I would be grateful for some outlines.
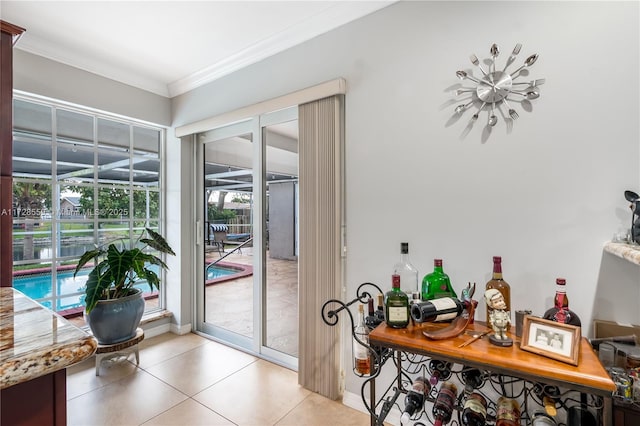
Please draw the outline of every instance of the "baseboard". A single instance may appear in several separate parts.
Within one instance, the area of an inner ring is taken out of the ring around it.
[[[157,336],[171,331],[170,328],[170,324],[166,323],[166,324],[157,325],[157,326],[144,327],[145,338],[149,338]],[[148,324],[151,325],[153,324]]]
[[[192,325],[189,323],[184,325],[170,324],[170,331],[175,334],[180,335],[184,335],[190,333],[192,330]]]
[[[342,403],[347,406],[354,409],[364,413],[369,414],[363,402],[360,394],[356,394],[351,392],[345,391],[342,398]],[[384,424],[387,425],[400,426],[400,417],[402,413],[398,408],[394,406],[384,420]]]

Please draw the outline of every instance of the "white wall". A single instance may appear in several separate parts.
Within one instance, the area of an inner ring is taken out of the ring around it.
[[[603,243],[629,224],[630,214],[623,196],[624,189],[640,190],[639,71],[639,17],[638,2],[402,2],[173,100],[174,126],[185,124],[338,77],[344,77],[349,85],[346,97],[347,284],[349,298],[361,282],[372,281],[388,289],[391,267],[398,257],[398,242],[409,241],[412,260],[423,276],[431,270],[433,257],[441,257],[457,291],[472,281],[482,289],[491,276],[492,255],[502,255],[504,276],[511,285],[513,309],[528,308],[541,315],[552,302],[556,277],[566,277],[571,306],[583,320],[585,334],[589,333],[594,309],[600,318],[639,323],[640,269],[602,253]],[[495,42],[501,47],[500,65],[517,42],[524,44],[517,63],[533,52],[541,55],[530,71],[530,78],[546,78],[541,98],[532,102],[531,112],[514,105],[521,115],[509,132],[502,115],[490,133],[484,126],[486,115],[463,137],[471,111],[458,120],[452,118],[456,102],[448,92],[459,83],[455,70],[472,68],[468,56],[474,52],[482,59],[489,57],[489,46]],[[347,391],[359,393],[360,380],[347,374]],[[485,317],[483,304],[477,318]]]
[[[166,126],[170,125],[170,99],[116,81],[36,55],[20,50],[19,43],[14,50],[14,89],[23,91],[101,110],[134,118],[156,124]]]

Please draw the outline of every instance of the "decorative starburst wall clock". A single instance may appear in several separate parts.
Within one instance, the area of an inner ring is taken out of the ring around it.
[[[525,59],[523,64],[513,71],[508,71],[509,67],[514,63],[522,47],[521,43],[517,43],[501,71],[496,68],[496,59],[501,51],[495,43],[490,48],[490,60],[486,71],[475,54],[470,55],[470,62],[481,71],[482,77],[478,78],[463,70],[456,71],[456,76],[460,79],[475,83],[475,87],[461,87],[454,92],[456,96],[471,94],[471,98],[468,102],[458,105],[455,109],[455,114],[462,114],[474,105],[481,104],[471,118],[474,121],[478,120],[480,112],[489,105],[487,120],[488,125],[492,127],[497,124],[499,118],[495,115],[496,110],[504,109],[503,116],[516,120],[519,116],[518,112],[512,107],[511,101],[515,104],[537,99],[540,95],[539,86],[545,82],[545,78],[519,82],[515,81],[523,76],[522,71],[532,66],[538,60],[538,54],[532,54]]]

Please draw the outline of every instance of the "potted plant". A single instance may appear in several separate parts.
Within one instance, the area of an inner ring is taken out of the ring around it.
[[[152,291],[159,288],[160,278],[154,269],[163,268],[168,269],[167,265],[157,256],[148,252],[147,247],[162,253],[176,255],[161,235],[149,228],[145,230],[131,246],[127,248],[123,240],[120,245],[112,242],[106,246],[100,246],[83,254],[75,269],[74,278],[88,262],[93,260],[94,267],[89,273],[85,288],[85,311],[87,321],[94,335],[100,344],[113,344],[134,338],[144,310],[144,302],[141,289],[133,286],[141,281],[147,281]],[[147,237],[143,238],[146,231]]]

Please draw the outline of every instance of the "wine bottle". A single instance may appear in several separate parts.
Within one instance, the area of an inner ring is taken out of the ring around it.
[[[497,400],[496,417],[496,426],[520,426],[520,407],[518,403],[515,399],[507,398],[502,396]]]
[[[457,295],[451,285],[449,277],[443,270],[442,259],[434,259],[434,269],[432,273],[428,274],[423,278],[421,291],[423,300],[432,300],[437,298],[448,297],[457,298]]]
[[[409,322],[409,300],[407,294],[400,289],[400,279],[399,275],[392,275],[392,289],[386,293],[385,302],[385,315],[387,326],[394,328],[405,328]]]
[[[442,383],[440,390],[433,405],[432,412],[435,419],[434,426],[446,425],[451,420],[453,409],[457,395],[457,388],[455,384],[447,381]]]
[[[554,306],[546,311],[543,317],[545,319],[555,321],[560,323],[569,324],[577,326],[581,326],[581,322],[576,313],[569,309],[569,303],[565,288],[566,284],[566,280],[563,278],[556,278],[556,294],[554,298]]]
[[[500,256],[493,256],[493,268],[492,279],[486,283],[486,290],[492,289],[496,289],[500,291],[504,299],[506,306],[505,311],[511,313],[510,290],[510,286],[503,278],[501,260],[502,260]],[[487,306],[486,319],[486,324],[489,325],[490,321],[489,316],[492,309]]]
[[[452,363],[440,360],[434,359],[430,359],[428,366],[428,370],[431,376],[429,381],[432,386],[434,386],[440,381],[444,381],[448,380],[451,376],[452,372]]]
[[[377,308],[374,314],[375,318],[378,323],[381,323],[385,321],[384,295],[383,294],[379,294],[377,298]]]
[[[369,331],[365,324],[364,315],[364,305],[360,304],[358,307],[358,323],[354,329],[353,352],[355,363],[355,371],[361,375],[369,375],[371,372],[371,366],[369,354],[367,347],[362,344],[369,345]],[[359,343],[356,339],[356,336],[360,341]]]
[[[483,377],[483,373],[478,369],[465,366],[461,373],[461,377],[464,384],[464,393],[469,396],[474,390],[481,387],[484,381]]]
[[[410,263],[408,243],[402,241],[400,253],[401,253],[399,262],[396,263],[393,268],[393,275],[400,275],[400,287],[411,299],[413,293],[419,291],[418,284],[418,270]]]
[[[401,424],[407,424],[411,417],[423,407],[426,398],[426,394],[430,391],[430,386],[424,377],[418,377],[414,382],[411,389],[407,393],[405,397],[405,407],[401,417]]]
[[[465,401],[461,415],[462,424],[469,426],[482,426],[486,425],[487,407],[487,400],[480,394],[476,392],[470,394]]]
[[[416,303],[412,304],[410,312],[413,319],[416,323],[445,321],[454,319],[462,313],[465,305],[456,298],[444,297],[440,298]]]
[[[368,310],[367,315],[365,318],[365,323],[367,327],[371,330],[375,329],[375,327],[381,323],[378,320],[375,315],[374,304],[373,298],[369,298],[367,302],[367,308]]]

